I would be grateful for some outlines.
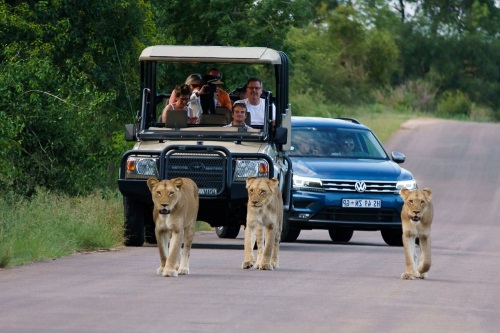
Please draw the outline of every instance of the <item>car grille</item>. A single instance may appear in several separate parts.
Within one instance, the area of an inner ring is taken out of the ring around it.
[[[183,177],[192,179],[198,186],[200,195],[207,196],[215,196],[219,195],[224,191],[226,183],[226,162],[227,158],[220,151],[215,151],[211,153],[195,153],[191,154],[184,152],[171,152],[165,156],[166,167],[165,170],[165,179],[170,179],[178,177]]]
[[[399,214],[393,209],[374,209],[350,208],[346,209],[344,208],[340,208],[328,207],[315,214],[311,219],[324,220],[342,221],[361,222],[395,222],[399,221]]]
[[[397,182],[393,181],[369,181],[347,180],[342,180],[322,179],[323,189],[327,191],[350,192],[356,192],[356,183],[362,182],[367,186],[363,193],[392,193],[397,192],[397,187],[396,189]]]

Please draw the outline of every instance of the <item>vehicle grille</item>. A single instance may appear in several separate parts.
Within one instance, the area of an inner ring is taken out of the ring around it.
[[[165,179],[170,179],[178,177],[183,177],[192,179],[197,185],[201,196],[215,196],[219,195],[224,191],[226,183],[226,164],[227,158],[222,152],[218,151],[198,153],[192,153],[173,151],[165,156],[166,167],[165,168]]]
[[[352,208],[347,209],[341,208],[328,207],[315,214],[311,219],[326,220],[340,221],[363,222],[396,222],[400,220],[399,215],[395,210],[391,209],[374,209]]]
[[[350,192],[356,192],[356,183],[361,181],[356,180],[342,180],[322,179],[323,189],[327,191]],[[364,193],[392,193],[397,192],[396,186],[398,182],[392,181],[362,181],[366,186]]]

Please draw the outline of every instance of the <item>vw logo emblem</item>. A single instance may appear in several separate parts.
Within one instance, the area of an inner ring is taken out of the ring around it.
[[[366,184],[364,182],[360,181],[355,183],[355,190],[358,192],[364,192],[366,189]]]
[[[205,167],[203,163],[199,162],[194,162],[189,165],[189,169],[193,171],[204,171],[205,169]]]

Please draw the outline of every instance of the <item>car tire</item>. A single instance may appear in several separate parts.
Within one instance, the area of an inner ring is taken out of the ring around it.
[[[382,229],[381,232],[382,237],[386,244],[390,246],[403,246],[402,235],[402,229]]]
[[[339,228],[335,228],[337,229],[330,229],[328,230],[330,237],[333,242],[342,242],[346,243],[350,241],[353,235],[354,231],[351,229]]]
[[[144,228],[146,216],[148,205],[142,203],[138,201],[124,197],[123,199],[125,220],[124,223],[124,242],[125,246],[143,246],[145,238],[145,233]]]
[[[240,227],[239,223],[238,225],[222,226],[216,227],[215,230],[216,233],[219,238],[234,239],[237,237],[240,231]]]

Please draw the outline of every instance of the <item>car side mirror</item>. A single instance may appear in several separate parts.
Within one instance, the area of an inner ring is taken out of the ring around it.
[[[136,125],[134,124],[128,124],[126,125],[125,126],[125,140],[128,141],[135,141],[137,140],[136,131]]]
[[[288,129],[284,127],[278,127],[277,129],[276,127],[275,138],[277,144],[281,144],[283,145],[287,143],[288,131]]]
[[[405,162],[405,155],[399,152],[395,151],[394,150],[391,154],[392,160],[396,163],[400,164]]]

